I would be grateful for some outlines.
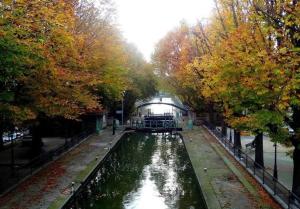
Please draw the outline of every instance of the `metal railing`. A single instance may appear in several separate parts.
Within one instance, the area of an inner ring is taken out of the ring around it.
[[[32,175],[35,171],[45,164],[50,162],[59,156],[63,153],[69,150],[73,147],[78,144],[85,139],[94,132],[92,131],[85,131],[68,139],[66,139],[64,144],[50,151],[42,153],[25,164],[20,164],[8,165],[10,164],[4,165],[0,165],[3,167],[5,166],[11,169],[11,175],[4,183],[3,181],[3,185],[0,185],[0,194],[4,193],[9,188],[17,184],[22,180],[27,177]]]
[[[144,120],[142,121],[132,122],[131,125],[132,128],[139,129],[160,129],[177,128],[179,127],[178,123],[174,120]]]
[[[300,199],[298,196],[288,189],[271,174],[263,167],[256,163],[254,159],[241,149],[237,149],[234,145],[227,137],[223,137],[221,131],[217,130],[216,127],[204,120],[205,127],[210,130],[223,145],[230,154],[235,157],[236,160],[243,166],[244,166],[251,175],[256,178],[261,185],[266,188],[266,189],[280,204],[286,208],[293,209],[300,209]]]

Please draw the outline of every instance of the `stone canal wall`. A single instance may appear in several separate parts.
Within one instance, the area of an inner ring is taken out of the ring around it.
[[[112,130],[106,129],[99,134],[92,135],[75,148],[66,153],[56,160],[52,162],[16,187],[16,188],[4,196],[0,198],[0,209],[48,209],[57,209],[62,207],[68,199],[72,196],[72,192],[79,188],[81,184],[99,164],[103,160],[110,150],[122,137],[127,132],[117,132],[117,135],[112,135]]]
[[[193,130],[183,131],[181,134],[196,174],[204,196],[208,209],[220,209],[226,208],[230,209],[267,208],[281,208],[253,178],[240,166],[234,160],[215,139],[211,136],[207,130],[201,127],[194,127]]]
[[[0,209],[22,208],[23,209],[52,209],[61,208],[68,200],[72,195],[96,168],[107,155],[112,147],[116,145],[122,137],[125,132],[120,132],[113,136],[111,130],[107,129],[98,135],[93,135],[80,144],[80,145],[53,162],[22,183],[16,188],[0,199]],[[266,193],[242,168],[235,164],[234,159],[229,156],[223,148],[207,131],[200,127],[193,127],[195,129],[181,132],[183,137],[184,142],[202,191],[204,198],[209,209],[213,209],[226,208],[231,209],[260,208],[280,208]]]

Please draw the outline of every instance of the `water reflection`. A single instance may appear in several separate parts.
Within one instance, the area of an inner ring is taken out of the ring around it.
[[[80,195],[79,201],[72,206],[78,208],[125,209],[190,209],[194,208],[200,209],[205,208],[201,196],[201,192],[189,161],[183,144],[178,136],[167,134],[142,134],[134,133],[123,139],[118,147],[100,169],[95,177],[89,185]]]

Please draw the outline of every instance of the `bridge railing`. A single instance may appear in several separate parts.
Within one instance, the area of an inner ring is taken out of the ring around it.
[[[175,128],[179,128],[178,122],[174,120],[145,120],[141,121],[134,121],[131,123],[131,127],[135,129],[162,129]]]
[[[172,106],[179,109],[183,111],[188,111],[187,107],[181,104],[172,103],[166,102],[146,102],[142,103],[136,103],[135,106],[136,108],[140,108],[145,106],[154,105],[165,105]]]

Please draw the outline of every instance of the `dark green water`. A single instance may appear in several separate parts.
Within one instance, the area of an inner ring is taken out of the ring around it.
[[[135,133],[129,135],[121,140],[118,146],[104,163],[88,186],[82,190],[77,199],[76,208],[107,209],[200,209],[205,208],[202,197],[201,190],[195,176],[184,146],[179,136],[173,136],[165,134],[143,134]]]

